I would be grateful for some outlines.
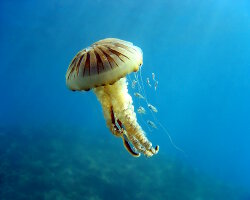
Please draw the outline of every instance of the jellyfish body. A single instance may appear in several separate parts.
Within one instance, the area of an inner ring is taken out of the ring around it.
[[[134,109],[132,98],[128,92],[126,75],[132,72],[136,72],[142,64],[142,50],[129,42],[113,38],[108,38],[103,40],[102,40],[95,43],[89,47],[79,52],[73,59],[66,73],[66,84],[71,90],[86,91],[92,89],[96,95],[102,106],[104,117],[106,119],[106,123],[110,130],[114,135],[122,138],[124,146],[133,156],[138,157],[142,152],[145,156],[150,157],[158,152],[160,146],[153,147],[151,142],[147,138],[144,132],[138,123]]]

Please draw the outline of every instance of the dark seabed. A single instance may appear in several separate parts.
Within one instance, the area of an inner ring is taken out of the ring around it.
[[[250,195],[247,191],[213,179],[204,175],[173,158],[169,158],[165,155],[157,156],[150,159],[140,158],[136,160],[128,154],[121,146],[121,141],[119,142],[110,135],[97,133],[89,131],[60,126],[48,126],[41,129],[37,128],[19,127],[8,129],[2,128],[0,132],[0,194],[1,200],[94,200],[101,200],[118,199],[123,200],[142,199],[146,200],[161,199],[169,199],[173,200],[178,199],[211,200],[226,199],[230,200],[237,199],[249,199]]]

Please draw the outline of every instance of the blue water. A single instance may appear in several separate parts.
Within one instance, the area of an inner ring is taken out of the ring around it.
[[[115,1],[90,0],[84,1],[34,1],[27,0],[23,1],[0,1],[0,42],[1,46],[0,53],[1,62],[0,85],[1,92],[0,107],[0,126],[7,130],[11,130],[15,127],[38,127],[42,128],[52,125],[82,128],[98,133],[102,137],[110,139],[114,137],[107,130],[99,103],[92,92],[70,92],[65,85],[65,74],[70,61],[77,52],[98,40],[109,37],[114,37],[130,41],[142,48],[144,59],[142,70],[143,78],[150,77],[152,72],[156,74],[159,84],[156,92],[145,85],[149,101],[156,105],[159,111],[157,115],[159,120],[169,131],[176,145],[182,148],[188,156],[173,148],[166,134],[160,129],[148,133],[148,137],[156,144],[160,145],[159,159],[169,157],[175,158],[184,165],[196,170],[203,175],[244,190],[250,187],[250,102],[250,2],[246,0],[237,1],[229,0],[181,0],[127,1],[123,0]],[[120,146],[115,146],[116,150],[124,151],[120,140],[114,138]],[[140,162],[145,164],[151,160],[140,158],[144,161],[131,160],[132,163]],[[96,135],[91,141],[97,150],[99,145],[94,142]],[[111,153],[107,155],[107,162],[115,155]],[[143,129],[148,129],[142,123]]]

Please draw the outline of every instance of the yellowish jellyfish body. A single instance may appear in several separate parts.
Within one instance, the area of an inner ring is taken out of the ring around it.
[[[80,91],[84,90],[87,91],[93,89],[93,90],[101,104],[106,122],[110,130],[114,135],[122,138],[124,146],[133,156],[138,157],[142,152],[146,157],[151,157],[159,151],[159,146],[153,147],[151,142],[149,141],[141,127],[138,123],[134,109],[132,98],[128,92],[126,76],[128,74],[138,71],[143,61],[142,50],[138,47],[129,42],[114,38],[107,38],[97,42],[77,53],[70,64],[66,74],[66,84],[68,88],[74,91]]]

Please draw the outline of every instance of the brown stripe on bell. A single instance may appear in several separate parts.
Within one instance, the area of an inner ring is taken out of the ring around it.
[[[93,75],[98,74],[97,71],[97,61],[96,56],[93,49],[90,51],[89,50],[90,58],[90,75]]]
[[[114,46],[112,49],[112,46],[107,47],[109,50],[111,52],[117,56],[118,56],[121,61],[124,62],[125,62],[123,57],[126,57],[124,58],[129,59],[129,57],[124,54],[123,53],[120,49],[116,49],[115,51]]]
[[[83,66],[82,65],[83,70],[83,74],[81,75],[86,76],[90,76],[90,56],[89,52],[86,52],[86,60]]]
[[[100,60],[102,64],[99,65],[100,73],[107,71],[112,69],[112,67],[111,67],[109,62],[107,58],[100,47],[96,46],[94,48],[95,52],[99,55],[100,59]]]
[[[103,72],[104,67],[101,57],[96,50],[95,48],[94,51],[96,58],[97,64],[96,62],[97,69],[97,73],[99,74],[102,70]]]
[[[79,75],[79,71],[80,65],[85,55],[83,54],[81,55],[80,56],[80,57],[77,62],[76,66],[76,70],[77,76]]]
[[[121,55],[118,56],[123,55],[121,56],[128,58],[126,59],[130,59],[131,55],[134,55],[132,54],[136,52],[133,52],[133,51],[126,48],[124,48],[124,46],[116,44],[115,46],[115,44],[106,45],[106,44],[102,46],[104,46],[109,49],[110,49],[112,53],[117,54],[116,52],[117,52]]]
[[[103,53],[106,57],[111,67],[111,68],[115,68],[118,67],[118,63],[117,56],[115,54],[111,54],[113,53],[109,51],[109,49],[104,46],[103,46],[99,48]]]

